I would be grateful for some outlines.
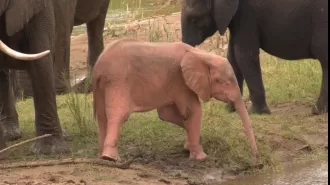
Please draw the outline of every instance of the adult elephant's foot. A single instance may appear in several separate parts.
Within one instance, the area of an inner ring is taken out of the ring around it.
[[[62,138],[64,137],[49,136],[51,137],[46,137],[35,141],[33,145],[32,145],[30,149],[30,153],[37,155],[48,155],[70,153],[70,148],[68,143]]]
[[[79,82],[72,87],[73,92],[78,93],[83,93],[81,94],[87,93],[91,93],[92,91],[90,80],[91,79],[85,78]]]
[[[121,161],[121,159],[119,155],[116,147],[108,146],[104,146],[103,149],[101,156],[101,160],[102,159],[110,161]]]
[[[267,104],[263,105],[258,105],[252,104],[252,106],[250,107],[248,112],[251,114],[271,114],[271,112]],[[230,103],[228,103],[227,105],[226,103],[225,109],[229,112],[231,113],[236,111],[234,104]]]
[[[328,113],[328,104],[327,102],[323,102],[321,103],[317,103],[317,105],[313,106],[312,110],[311,111],[313,115],[319,115],[324,113]]]
[[[249,110],[248,112],[251,114],[271,114],[271,112],[268,106],[269,105],[263,105],[261,106],[253,104],[252,105]]]
[[[14,124],[13,123],[9,123],[5,122],[3,125],[4,135],[6,141],[12,141],[20,139],[22,136],[22,134],[18,126],[18,123]]]

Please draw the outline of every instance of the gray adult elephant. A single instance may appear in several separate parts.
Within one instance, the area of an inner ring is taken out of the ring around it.
[[[15,59],[7,56],[0,52],[0,69],[4,70],[9,69],[26,70],[30,76],[34,93],[35,123],[36,135],[52,134],[52,137],[45,138],[37,141],[32,145],[31,152],[38,154],[64,153],[70,151],[68,144],[64,140],[61,127],[58,116],[57,110],[53,68],[54,54],[58,52],[55,48],[55,44],[56,36],[55,31],[56,19],[55,12],[61,12],[71,5],[71,0],[65,0],[1,0],[0,7],[0,39],[10,47],[18,51],[26,53],[37,53],[46,50],[50,50],[50,54],[33,62],[28,62]],[[15,106],[9,99],[10,89],[8,81],[8,73],[2,71],[0,80],[2,84],[0,86],[0,102],[3,106],[2,116],[5,116],[4,123],[14,123],[18,121]]]
[[[93,67],[98,57],[104,48],[103,35],[105,20],[110,0],[96,0],[92,1],[88,0],[72,0],[76,2],[75,6],[70,11],[66,11],[59,14],[56,14],[59,21],[63,20],[64,24],[56,28],[57,39],[58,37],[56,49],[58,50],[62,50],[61,54],[65,54],[61,56],[56,54],[55,58],[54,68],[55,76],[55,81],[56,93],[58,94],[67,93],[67,86],[66,81],[63,77],[69,77],[70,59],[70,37],[74,26],[77,26],[86,23],[87,28],[88,40],[88,52],[87,63],[89,67]],[[18,90],[24,92],[23,96],[26,97],[32,96],[33,92],[31,88],[30,82],[25,72],[20,72],[18,76]],[[68,17],[71,20],[70,25],[65,25],[70,22],[67,21]],[[80,86],[84,83],[81,83],[76,86]],[[76,88],[80,89],[79,87]]]
[[[71,0],[69,4],[68,4],[68,0],[62,0],[63,3],[57,4],[58,9],[55,13],[56,31],[56,37],[54,61],[54,68],[53,70],[54,74],[56,95],[67,92],[64,76],[69,76],[70,44],[70,37],[72,32],[73,26],[79,25],[85,23],[87,24],[88,42],[88,65],[93,67],[97,58],[104,48],[103,37],[103,32],[107,10],[110,0],[97,0],[93,1],[87,0]],[[9,140],[15,140],[21,137],[21,134],[17,117],[17,113],[10,107],[15,107],[15,97],[21,97],[20,91],[24,91],[24,97],[33,96],[33,90],[31,85],[31,81],[26,71],[19,71],[16,73],[11,73],[13,81],[16,82],[13,88],[15,95],[8,97],[9,101],[8,102],[9,106],[4,109],[9,109],[5,111],[7,118],[4,123],[5,136]],[[63,6],[64,1],[67,5]]]
[[[4,133],[1,121],[3,121],[3,110],[6,110],[4,109],[3,109],[8,101],[6,101],[8,96],[7,93],[10,93],[11,90],[9,88],[10,84],[9,83],[8,76],[9,70],[8,68],[4,69],[6,68],[4,67],[10,67],[11,63],[7,65],[6,66],[2,65],[0,69],[0,88],[1,86],[0,95],[0,100],[5,100],[0,102],[0,150],[6,147]],[[15,51],[10,48],[6,45],[0,40],[0,50],[4,53],[0,53],[1,59],[4,59],[4,54],[6,54],[18,60],[34,60],[34,61],[43,57],[50,53],[50,51],[45,51],[41,53],[35,54],[26,54]],[[24,62],[22,61],[18,61],[22,63]],[[0,156],[1,159],[3,157],[1,156]],[[0,60],[0,61],[4,61],[2,60]]]
[[[212,36],[217,30],[222,36],[229,27],[230,35],[228,50],[228,58],[234,69],[241,91],[243,90],[243,80],[245,79],[248,87],[251,100],[253,104],[251,111],[255,113],[271,113],[266,101],[265,91],[262,79],[259,57],[259,48],[277,57],[289,60],[295,60],[308,58],[317,59],[320,61],[322,69],[322,85],[319,97],[316,104],[312,110],[312,114],[319,114],[324,112],[328,112],[328,0],[263,0],[184,0],[182,10],[181,20],[182,32],[182,41],[193,46],[200,44],[207,38]],[[234,111],[233,105],[227,107]]]

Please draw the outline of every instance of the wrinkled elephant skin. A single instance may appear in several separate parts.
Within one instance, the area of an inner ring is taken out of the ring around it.
[[[56,4],[55,18],[56,28],[56,40],[55,44],[54,69],[53,67],[56,94],[62,94],[68,92],[67,85],[69,85],[67,79],[70,75],[69,71],[70,67],[70,48],[71,34],[74,26],[86,23],[88,38],[88,53],[87,62],[88,66],[93,67],[97,58],[104,48],[103,37],[103,31],[105,23],[105,20],[110,0],[96,0],[92,1],[88,0],[65,0]],[[9,97],[8,104],[9,104],[8,108],[15,107],[15,98],[20,99],[33,96],[33,87],[28,73],[23,70],[10,73],[10,77],[14,91],[14,96]],[[17,115],[13,108],[5,112],[7,118],[4,123],[6,137],[10,140],[14,140],[19,138],[21,134],[20,133]],[[86,92],[85,83],[86,79],[85,79],[73,87],[72,90],[76,92],[89,93],[90,91]]]
[[[103,33],[105,22],[107,12],[110,0],[96,0],[92,1],[88,0],[72,0],[71,6],[63,7],[61,8],[61,12],[56,14],[57,21],[62,25],[55,28],[57,36],[56,47],[57,51],[55,57],[54,68],[55,82],[56,94],[68,93],[66,77],[67,79],[70,75],[70,42],[73,26],[77,26],[86,23],[88,39],[88,47],[87,66],[92,68],[94,65],[98,57],[104,48],[103,37]],[[21,71],[18,76],[18,90],[24,92],[22,97],[29,97],[33,95],[29,79],[24,71]],[[72,87],[75,92],[85,93],[84,83],[86,79]],[[18,98],[21,98],[21,93]]]
[[[36,60],[42,58],[47,55],[48,55],[50,51],[49,50],[41,53],[35,54],[27,54],[21,53],[11,49],[0,40],[0,51],[1,51],[10,56],[16,58],[14,59],[27,60]],[[0,103],[0,150],[6,147],[5,140],[6,140],[3,128],[3,122],[2,124],[3,119],[2,114],[4,110],[3,107],[3,103]],[[5,74],[4,72],[5,70],[4,70],[0,72],[0,74],[0,78],[2,79],[6,78],[1,76]],[[0,160],[2,157],[3,156],[0,156]],[[8,70],[6,70],[6,71],[8,72]]]
[[[121,125],[124,123],[132,112],[144,112],[157,109],[158,115],[160,119],[177,125],[185,129],[187,133],[186,147],[190,150],[190,158],[199,160],[207,157],[202,148],[200,142],[202,110],[199,98],[206,102],[213,98],[226,102],[233,102],[238,110],[242,120],[245,131],[250,142],[255,162],[257,155],[257,148],[250,120],[245,106],[240,93],[234,73],[230,64],[226,59],[219,56],[202,51],[181,42],[169,43],[156,43],[146,42],[134,39],[121,39],[113,42],[103,51],[95,65],[92,74],[94,113],[99,125],[99,148],[101,157],[105,159],[120,160],[117,148]]]
[[[57,108],[54,79],[52,74],[56,35],[55,26],[55,13],[62,8],[67,6],[73,1],[67,0],[60,1],[48,0],[1,0],[8,3],[0,3],[0,5],[6,7],[0,7],[0,40],[8,46],[2,47],[4,49],[0,53],[0,104],[3,108],[0,115],[5,117],[3,121],[5,132],[1,131],[1,145],[3,148],[4,138],[10,139],[16,139],[21,136],[18,127],[18,118],[14,100],[14,92],[12,85],[11,69],[26,70],[31,78],[31,85],[34,92],[35,126],[37,136],[48,134],[53,136],[35,141],[31,148],[30,152],[37,154],[44,154],[65,153],[71,151],[68,145],[63,138],[62,131],[57,112]],[[37,58],[25,58],[31,55],[27,55],[22,53],[38,53],[43,52],[43,56],[32,55]],[[22,52],[14,54],[13,50]],[[23,61],[25,60],[34,60],[32,61]]]
[[[322,70],[322,84],[318,100],[312,110],[313,115],[328,112],[328,0],[320,0],[314,1],[308,0],[294,1],[278,0],[259,1],[253,0],[184,0],[181,13],[182,41],[190,45],[195,46],[201,44],[207,38],[211,36],[217,31],[222,35],[229,29],[230,34],[227,57],[233,68],[242,94],[243,90],[243,81],[246,81],[252,103],[251,113],[267,114],[271,113],[266,101],[266,97],[262,77],[259,56],[259,48],[270,54],[277,57],[288,60],[311,59],[316,59],[320,61]],[[228,107],[231,111],[235,110],[232,103]]]

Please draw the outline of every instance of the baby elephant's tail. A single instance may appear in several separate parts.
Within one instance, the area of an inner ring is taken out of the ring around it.
[[[99,102],[98,98],[100,98],[100,94],[101,94],[100,90],[99,85],[100,78],[98,77],[94,77],[92,81],[92,85],[93,99],[93,109],[94,119],[97,119],[97,102]]]

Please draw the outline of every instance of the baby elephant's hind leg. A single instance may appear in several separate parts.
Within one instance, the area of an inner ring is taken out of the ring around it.
[[[107,89],[106,92],[106,99],[105,97],[106,105],[106,110],[107,124],[106,134],[103,147],[102,155],[102,159],[116,161],[120,161],[120,157],[118,153],[117,148],[118,141],[120,134],[120,128],[122,124],[126,121],[129,115],[129,105],[127,105],[127,101],[123,101],[124,96],[122,92],[120,91],[116,91],[112,92],[113,89]]]
[[[157,109],[158,116],[161,120],[166,121],[167,121],[176,125],[186,130],[185,126],[184,125],[184,120],[182,116],[181,116],[179,111],[176,105],[174,104],[170,104],[172,105],[167,105]],[[189,146],[188,140],[187,137],[184,145],[184,149],[188,151],[189,151],[188,145]]]
[[[95,108],[96,112],[96,116],[98,123],[98,133],[99,147],[99,151],[102,155],[103,147],[106,135],[107,123],[106,113],[105,102],[104,94],[99,95],[101,94],[98,92],[92,92],[94,93],[93,100],[95,104],[94,110]]]

